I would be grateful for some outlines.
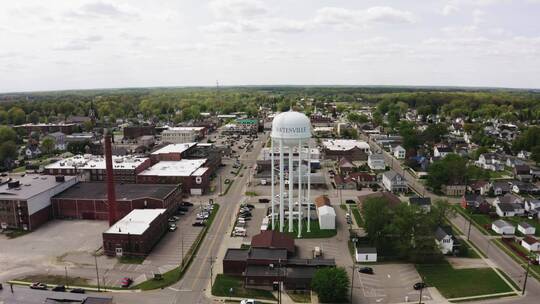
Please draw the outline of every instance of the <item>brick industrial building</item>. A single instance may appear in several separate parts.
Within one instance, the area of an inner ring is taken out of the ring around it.
[[[135,209],[130,212],[103,233],[103,246],[105,254],[109,256],[146,256],[159,241],[163,235],[167,230],[167,209]]]
[[[0,228],[4,229],[8,228],[12,228],[28,230],[33,230],[49,220],[52,214],[51,207],[51,197],[69,188],[77,182],[76,177],[70,176],[66,177],[62,176],[38,175],[25,175],[23,176],[14,176],[4,181],[0,185]]]
[[[51,199],[52,203],[52,210],[54,217],[59,218],[93,219],[104,220],[108,220],[108,214],[107,191],[105,183],[83,182],[75,185],[69,189],[55,196]],[[130,212],[135,209],[166,209],[171,213],[181,197],[181,193],[179,185],[153,184],[126,184],[116,183],[115,187],[116,193],[116,208],[117,218],[124,217]]]
[[[370,152],[370,147],[366,142],[362,141],[355,140],[335,139],[325,140],[322,142],[323,150],[326,159],[331,159],[338,160],[342,158],[346,158],[351,161],[366,161]]]

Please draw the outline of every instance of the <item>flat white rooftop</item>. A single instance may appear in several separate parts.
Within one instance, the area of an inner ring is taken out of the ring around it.
[[[182,153],[192,147],[198,144],[194,142],[192,143],[188,143],[170,144],[151,153],[153,155],[165,154],[172,153]]]
[[[35,196],[48,191],[52,196],[61,191],[55,191],[55,188],[57,188],[64,184],[69,185],[73,185],[76,181],[76,176],[65,176],[65,182],[56,182],[56,176],[49,175],[27,174],[23,176],[19,175],[11,175],[1,180],[4,184],[0,185],[0,200],[27,200]],[[9,188],[7,181],[11,178],[11,181],[19,181],[20,186],[13,188]]]
[[[162,132],[167,132],[184,131],[200,131],[204,129],[204,127],[170,127],[166,130]]]
[[[363,150],[369,150],[369,147],[370,148],[368,143],[364,141],[355,140],[339,139],[332,139],[328,140],[323,140],[322,144],[326,149],[336,151],[346,151],[352,149],[356,147]]]
[[[185,159],[178,161],[163,161],[156,163],[156,164],[140,173],[139,175],[148,176],[190,176],[197,170],[202,167],[207,160],[205,159]]]
[[[83,155],[78,155],[68,158],[59,161],[46,166],[45,169],[74,169],[75,167],[82,170],[93,169],[100,169],[105,170],[106,168],[105,158],[100,155],[94,155],[87,154]],[[113,168],[116,170],[127,169],[131,170],[137,168],[141,164],[148,159],[144,157],[126,156],[113,156]]]
[[[128,214],[123,218],[110,227],[105,233],[114,234],[121,234],[142,235],[149,227],[152,222],[160,215],[164,213],[167,209],[134,209]]]

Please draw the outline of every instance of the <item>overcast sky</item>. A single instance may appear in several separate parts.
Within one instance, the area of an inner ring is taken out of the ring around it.
[[[224,85],[293,84],[332,85],[449,85],[517,87],[540,88],[540,0],[418,0],[387,1],[351,0],[347,1],[297,0],[131,0],[127,1],[105,0],[19,0],[1,2],[0,7],[0,92],[39,90],[106,88],[118,87],[214,85],[217,80]]]

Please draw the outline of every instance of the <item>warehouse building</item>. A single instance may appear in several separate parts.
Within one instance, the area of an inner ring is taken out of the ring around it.
[[[55,218],[95,219],[100,220],[108,220],[108,204],[106,183],[88,182],[81,182],[52,198],[52,211]],[[178,202],[181,198],[181,191],[179,185],[153,184],[129,184],[115,183],[116,199],[116,212],[118,217],[123,217],[135,209],[165,209],[172,212]]]
[[[3,229],[11,228],[27,230],[34,230],[46,222],[51,218],[51,197],[73,186],[77,181],[76,177],[72,176],[28,175],[22,176],[13,176],[8,179],[2,181],[0,185],[0,228]]]
[[[86,154],[84,155],[77,155],[45,166],[45,173],[52,175],[66,175],[64,176],[78,175],[82,181],[105,181],[106,177],[106,173],[105,158],[100,155],[94,155]],[[150,158],[130,156],[113,156],[113,173],[115,181],[122,183],[135,183],[137,174],[150,167],[151,163]]]
[[[212,170],[205,166],[207,159],[183,159],[178,161],[161,161],[141,173],[137,177],[137,183],[144,184],[181,184],[183,193],[189,193],[193,195],[200,195],[208,191],[210,184],[210,177]]]
[[[135,209],[130,212],[103,233],[103,245],[104,251],[107,256],[146,256],[160,239],[167,230],[167,209]]]
[[[332,159],[337,160],[341,158],[346,158],[352,161],[366,161],[370,153],[370,149],[369,145],[364,141],[355,140],[337,139],[331,139],[329,140],[325,140],[322,142],[324,155],[328,159]]]
[[[189,150],[196,146],[198,144],[195,142],[191,142],[189,143],[169,144],[160,148],[155,151],[151,153],[150,157],[152,161],[152,163],[156,163],[160,161],[179,161],[185,157]]]
[[[196,142],[206,136],[206,127],[170,127],[161,133],[162,142],[173,143],[187,143]]]

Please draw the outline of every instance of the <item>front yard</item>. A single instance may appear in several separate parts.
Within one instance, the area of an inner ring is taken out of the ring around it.
[[[247,289],[243,287],[243,283],[241,279],[235,277],[229,276],[222,274],[218,274],[212,287],[212,295],[216,296],[227,297],[251,298],[260,299],[264,299],[275,300],[275,298],[271,292],[269,291],[253,289]]]
[[[448,262],[437,264],[416,265],[416,268],[428,286],[437,288],[440,293],[447,299],[475,296],[494,294],[500,293],[511,292],[512,288],[505,283],[492,268],[454,269]]]

